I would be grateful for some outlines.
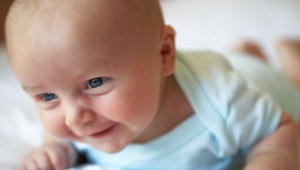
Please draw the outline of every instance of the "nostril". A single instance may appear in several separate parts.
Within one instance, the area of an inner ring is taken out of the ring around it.
[[[82,123],[84,123],[94,120],[95,118],[96,117],[94,113],[90,112],[85,112],[82,117]]]

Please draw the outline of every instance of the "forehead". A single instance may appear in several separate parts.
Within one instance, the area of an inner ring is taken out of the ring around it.
[[[41,6],[38,10],[30,15],[18,17],[22,19],[15,19],[17,23],[12,22],[14,26],[9,31],[11,35],[8,42],[9,51],[12,65],[20,67],[28,67],[34,64],[52,62],[57,60],[61,61],[56,66],[66,67],[73,62],[82,60],[87,61],[86,59],[96,60],[103,59],[102,63],[106,63],[113,58],[119,60],[131,53],[139,54],[139,53],[152,50],[155,48],[160,40],[160,28],[157,24],[151,24],[151,21],[160,22],[157,20],[146,19],[148,15],[137,15],[143,12],[148,13],[142,10],[145,3],[138,0],[105,0],[97,1],[91,0],[83,1],[76,0],[72,1],[62,1],[62,5],[57,5],[52,8],[48,7],[44,2],[45,7]],[[148,24],[140,24],[145,22],[146,20]],[[155,0],[149,0],[148,2],[152,2]],[[133,8],[137,10],[130,10],[128,10]]]
[[[13,30],[8,30],[12,32],[9,40],[9,47],[12,47],[14,53],[18,52],[18,55],[9,55],[19,57],[33,54],[42,55],[44,51],[57,52],[63,49],[69,49],[69,52],[79,52],[86,48],[97,46],[103,49],[112,45],[116,46],[122,42],[121,39],[125,39],[130,40],[124,36],[133,37],[132,35],[126,34],[120,34],[127,31],[125,27],[116,26],[116,24],[121,24],[115,20],[110,20],[106,17],[99,18],[94,15],[88,14],[75,15],[71,16],[70,13],[65,10],[51,10],[50,12],[40,13],[30,16],[24,16],[23,20],[17,19],[15,20],[19,23],[12,27]]]
[[[99,42],[104,44],[112,44],[117,45],[122,43],[126,40],[126,44],[127,46],[136,41],[137,36],[139,40],[147,39],[154,35],[150,35],[149,30],[155,30],[150,28],[152,24],[142,24],[146,20],[140,15],[136,15],[138,10],[130,10],[131,8],[138,9],[133,7],[135,6],[127,2],[134,2],[137,0],[113,0],[115,1],[102,0],[98,3],[92,4],[96,1],[86,1],[87,3],[79,3],[80,1],[75,1],[76,3],[68,3],[74,1],[69,1],[64,3],[57,8],[53,8],[39,7],[40,11],[35,13],[30,16],[20,17],[24,20],[15,25],[13,34],[20,40],[13,42],[16,43],[25,40],[35,46],[49,46],[49,44],[56,45],[58,48],[62,44],[68,44],[78,42],[83,44],[90,43],[98,44]],[[119,3],[124,1],[128,3]],[[47,2],[42,5],[47,5]]]

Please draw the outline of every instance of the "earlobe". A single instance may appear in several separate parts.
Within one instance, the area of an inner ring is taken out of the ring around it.
[[[172,74],[174,72],[175,66],[176,51],[175,46],[175,33],[174,29],[170,26],[164,26],[162,36],[160,53],[162,57],[162,67],[163,65],[162,72],[163,76],[168,76]]]

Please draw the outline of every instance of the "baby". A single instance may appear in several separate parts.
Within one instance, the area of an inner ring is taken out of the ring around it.
[[[287,169],[291,170],[299,168],[298,157],[298,129],[290,115],[298,122],[300,94],[283,76],[277,74],[268,67],[252,58],[242,57],[225,58],[212,52],[189,52],[176,54],[175,43],[175,33],[172,27],[164,24],[159,2],[155,0],[75,0],[71,1],[55,0],[16,0],[10,10],[6,25],[7,50],[11,66],[24,89],[34,100],[47,131],[43,145],[31,153],[24,161],[22,169],[63,169],[74,166],[79,162],[79,154],[83,154],[89,162],[108,169],[146,169],[150,170],[199,169],[209,170],[220,169]]]

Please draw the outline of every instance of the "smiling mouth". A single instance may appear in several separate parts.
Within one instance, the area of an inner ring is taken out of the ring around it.
[[[116,126],[116,124],[114,124],[112,125],[106,129],[102,131],[89,135],[89,137],[94,138],[98,138],[96,139],[101,138],[102,138],[107,136],[113,132]]]

